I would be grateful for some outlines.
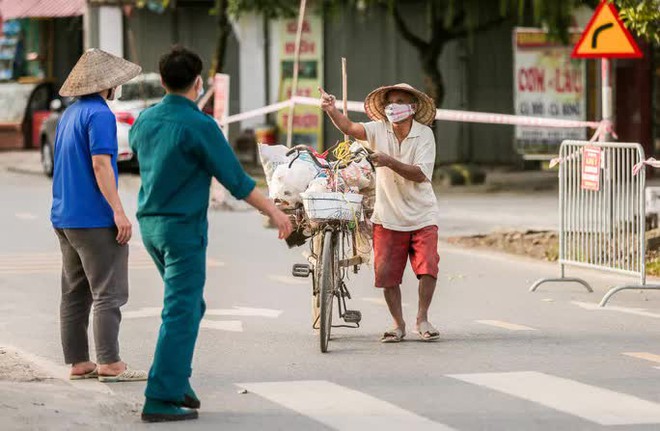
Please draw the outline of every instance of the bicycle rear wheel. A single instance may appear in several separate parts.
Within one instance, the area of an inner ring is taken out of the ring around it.
[[[334,233],[329,231],[325,233],[320,262],[320,275],[319,279],[320,285],[319,293],[320,297],[320,348],[323,353],[327,352],[332,325],[332,309],[334,297],[335,287],[337,281],[336,242]]]
[[[320,278],[320,273],[322,261],[322,249],[324,232],[316,235],[312,239],[312,253],[315,258],[314,268],[312,276],[312,284],[313,292],[311,304],[312,306],[312,321],[314,330],[319,330],[320,314],[320,296],[319,292]]]

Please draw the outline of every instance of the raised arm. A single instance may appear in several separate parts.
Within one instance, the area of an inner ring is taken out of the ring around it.
[[[335,104],[336,100],[335,96],[329,94],[319,87],[319,90],[321,94],[321,108],[326,112],[333,123],[343,134],[351,136],[359,140],[365,141],[367,138],[366,132],[362,124],[353,122],[338,109]]]

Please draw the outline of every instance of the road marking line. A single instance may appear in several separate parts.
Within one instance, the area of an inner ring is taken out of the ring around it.
[[[207,309],[205,313],[206,316],[221,316],[244,317],[254,317],[277,318],[284,312],[280,310],[244,307],[235,307],[231,309]],[[161,315],[162,307],[144,307],[139,309],[126,311],[121,314],[124,319],[129,319],[153,317],[157,317]]]
[[[295,278],[290,276],[274,275],[269,275],[268,278],[269,280],[285,284],[296,285],[307,285],[311,284],[311,281],[304,280],[298,279]]]
[[[660,404],[649,401],[629,395],[538,372],[506,372],[504,373],[493,373],[450,375],[448,377],[487,388],[546,406],[561,412],[567,413],[604,426],[611,425],[660,424]]]
[[[233,309],[214,309],[206,310],[206,315],[211,316],[233,316],[238,317],[243,316],[248,317],[252,316],[259,317],[272,318],[276,318],[280,316],[283,312],[282,310],[266,309],[261,308],[239,307],[235,306]]]
[[[27,213],[23,212],[24,213],[15,213],[15,217],[21,220],[36,220],[38,217],[35,215],[31,213]]]
[[[207,267],[225,267],[226,265],[226,263],[224,262],[218,261],[212,258],[207,258]]]
[[[30,253],[0,254],[0,275],[34,274],[60,273],[62,265],[61,254],[54,252],[52,253]],[[138,249],[130,254],[129,261],[129,268],[132,270],[140,270],[155,269],[155,266],[150,256],[144,250]],[[225,266],[224,262],[218,261],[212,258],[207,258],[207,268],[216,268]]]
[[[201,329],[202,328],[218,330],[222,330],[232,332],[243,332],[243,327],[241,321],[223,321],[209,320],[203,319],[200,325]]]
[[[122,319],[130,319],[151,317],[155,317],[160,316],[162,309],[161,307],[144,307],[137,310],[122,311]]]
[[[448,431],[453,429],[445,425],[431,420],[369,395],[326,381],[289,381],[284,382],[242,383],[236,385],[251,392],[332,428],[339,430],[349,430],[362,431],[370,429],[381,430],[411,430],[420,431],[429,430]]]
[[[387,306],[387,304],[384,298],[380,298],[364,297],[365,298],[360,298],[360,300],[371,303],[384,306]]]
[[[644,309],[640,308],[634,308],[615,306],[611,306],[601,307],[595,303],[589,303],[577,301],[571,301],[571,303],[580,307],[586,310],[595,311],[603,311],[618,312],[637,315],[647,317],[660,318],[660,314],[649,312]]]
[[[496,320],[478,320],[474,322],[477,323],[515,331],[536,331],[536,329],[527,326]]]
[[[621,354],[634,358],[646,360],[651,362],[660,363],[660,355],[650,353],[646,352],[625,352]]]
[[[384,298],[364,297],[363,298],[359,298],[360,300],[371,303],[383,306],[387,306],[387,303]],[[402,303],[402,307],[406,307],[410,305],[407,303]]]

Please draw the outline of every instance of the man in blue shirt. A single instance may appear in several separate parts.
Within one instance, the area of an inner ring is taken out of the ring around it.
[[[117,163],[118,146],[115,116],[106,104],[106,100],[113,100],[118,87],[139,74],[141,70],[139,66],[97,49],[93,49],[84,53],[60,90],[60,95],[80,98],[63,113],[57,128],[54,152],[53,198],[51,221],[59,240],[63,258],[61,307],[60,312],[61,336],[65,362],[72,365],[70,379],[96,378],[105,382],[114,382],[146,380],[146,372],[129,369],[119,356],[118,334],[121,318],[120,307],[126,303],[128,298],[128,245],[132,232],[131,224],[125,213],[117,191],[118,182]],[[94,337],[98,363],[90,362],[87,332],[92,305],[94,309]]]
[[[203,292],[205,282],[209,192],[213,176],[238,199],[242,199],[268,215],[277,228],[281,239],[288,237],[292,230],[290,219],[255,188],[255,182],[244,171],[224,136],[213,119],[199,110],[195,102],[203,91],[202,62],[198,55],[183,48],[175,48],[162,57],[159,64],[162,82],[168,94],[162,102],[142,112],[130,132],[130,145],[140,161],[142,185],[139,194],[137,214],[143,241],[164,281],[164,304],[161,327],[145,394],[146,400],[141,418],[148,422],[178,421],[197,418],[200,402],[190,385],[191,367],[194,348],[201,320],[205,311]]]

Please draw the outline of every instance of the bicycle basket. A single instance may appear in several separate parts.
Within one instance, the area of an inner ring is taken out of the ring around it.
[[[313,221],[325,221],[332,220],[351,221],[360,219],[362,208],[362,202],[363,196],[360,194],[352,193],[328,192],[326,193],[305,193],[301,194],[305,211],[309,219]]]

